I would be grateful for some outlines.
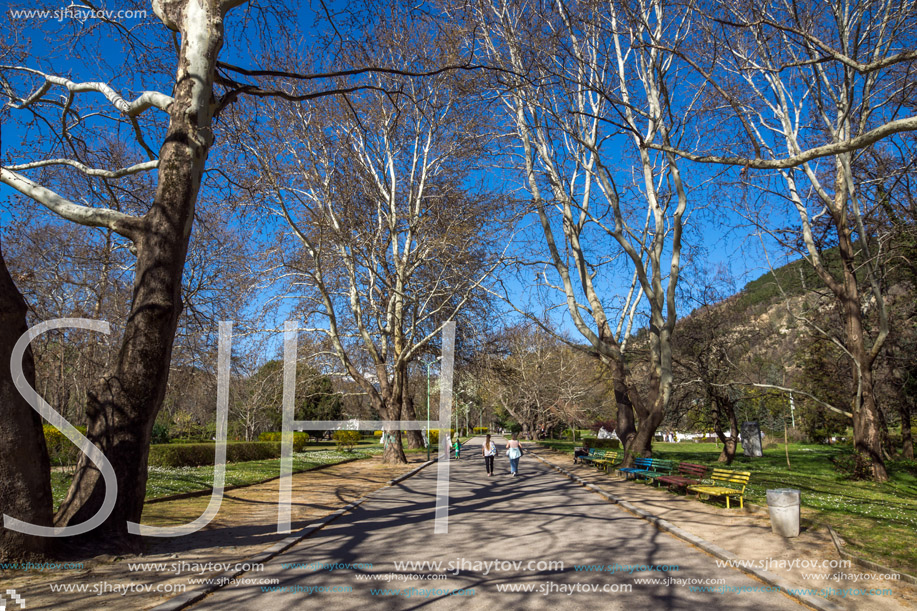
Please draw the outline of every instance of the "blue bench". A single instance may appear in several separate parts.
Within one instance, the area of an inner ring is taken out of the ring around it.
[[[619,473],[624,473],[626,478],[642,479],[651,480],[671,474],[675,468],[675,461],[653,458],[637,458],[634,462],[634,467],[618,469]]]

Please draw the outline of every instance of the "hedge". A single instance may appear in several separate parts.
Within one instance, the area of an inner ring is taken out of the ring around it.
[[[430,445],[437,445],[439,442],[439,429],[431,429],[429,432]],[[448,433],[454,437],[455,429],[443,429],[444,431],[448,431]]]
[[[187,466],[191,467],[213,465],[215,456],[215,443],[202,443],[198,444],[159,444],[150,446],[149,466],[172,467],[180,467]],[[281,444],[277,442],[229,442],[226,446],[226,462],[239,462],[279,458],[281,453]]]
[[[67,437],[56,428],[48,424],[43,424],[43,431],[51,464],[55,466],[75,465],[81,452]],[[82,435],[86,435],[86,427],[80,426],[75,427]]]
[[[490,431],[488,427],[473,427],[473,433],[477,435],[478,434],[486,434]]]
[[[303,432],[293,432],[293,452],[300,452],[304,451],[310,439],[310,434]],[[259,435],[259,442],[282,442],[282,432],[264,432]]]
[[[333,437],[339,449],[343,448],[348,451],[352,451],[354,446],[362,440],[362,436],[359,431],[347,430],[337,430],[333,432]]]
[[[605,438],[601,439],[595,438],[584,438],[582,442],[592,448],[603,449],[620,449],[620,441],[616,439],[611,439]]]

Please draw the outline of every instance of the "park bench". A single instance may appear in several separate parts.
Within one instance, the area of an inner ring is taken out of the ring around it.
[[[587,464],[591,464],[594,466],[596,460],[602,460],[605,458],[606,450],[598,449],[590,449],[589,455],[584,457],[580,457],[580,460]]]
[[[605,451],[603,457],[595,459],[591,463],[597,467],[597,468],[601,468],[607,472],[609,466],[616,462],[617,456],[617,452],[611,451]]]
[[[684,488],[689,485],[700,484],[706,475],[707,467],[703,465],[681,462],[677,468],[677,474],[669,475],[657,478],[656,482],[665,484],[671,488]]]
[[[575,453],[574,454],[574,465],[577,461],[577,458],[581,461],[587,461],[587,459],[591,460],[594,457],[596,450],[595,448],[589,448],[587,456],[580,456],[578,458]]]
[[[744,493],[750,478],[751,472],[732,471],[714,468],[713,472],[710,479],[715,483],[719,483],[720,485],[690,485],[685,489],[689,492],[696,492],[698,499],[701,495],[708,496],[722,496],[726,498],[726,504],[728,509],[730,506],[730,497],[738,498],[740,502],[740,508],[744,508]],[[731,486],[722,485],[722,484],[731,484]]]
[[[674,469],[675,465],[674,461],[654,458],[637,458],[634,462],[635,466],[630,468],[618,469],[619,472],[624,473],[626,478],[633,476],[634,479],[641,478],[652,480],[660,476],[671,474]]]

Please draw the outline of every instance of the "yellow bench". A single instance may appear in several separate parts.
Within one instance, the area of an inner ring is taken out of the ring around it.
[[[603,469],[607,471],[609,465],[611,465],[616,461],[617,457],[617,452],[611,451],[606,451],[602,458],[597,458],[593,459],[592,463],[597,466],[599,466]]]
[[[713,472],[710,479],[714,481],[729,484],[733,484],[735,486],[699,485],[692,485],[687,487],[687,491],[697,493],[698,499],[701,495],[708,496],[721,496],[726,498],[726,502],[727,508],[730,508],[730,497],[736,497],[740,502],[740,508],[744,508],[744,493],[750,478],[751,473],[718,469],[714,468]]]

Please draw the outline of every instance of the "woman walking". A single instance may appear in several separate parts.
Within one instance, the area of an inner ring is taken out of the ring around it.
[[[496,453],[496,445],[491,440],[491,435],[487,434],[484,444],[482,446],[482,452],[485,462],[486,471],[488,476],[493,476],[494,461]]]
[[[512,433],[512,439],[507,443],[506,450],[506,454],[509,459],[511,476],[517,476],[519,459],[523,454],[521,445],[517,438],[517,433]]]

